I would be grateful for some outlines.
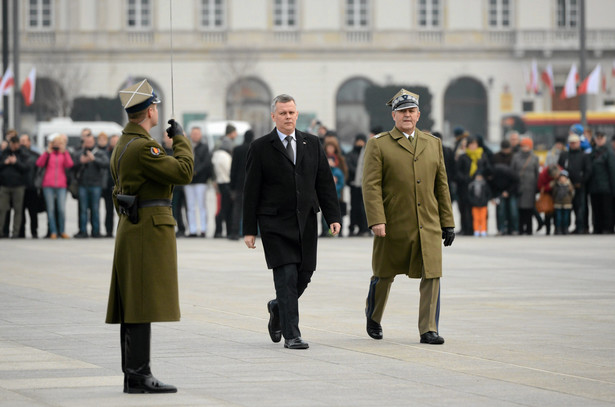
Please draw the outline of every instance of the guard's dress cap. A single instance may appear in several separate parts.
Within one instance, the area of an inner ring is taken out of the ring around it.
[[[127,113],[132,113],[142,111],[152,104],[157,104],[161,102],[146,79],[127,88],[120,90],[119,95],[123,106]]]
[[[419,95],[408,91],[402,88],[386,105],[391,106],[393,111],[407,109],[419,106]]]

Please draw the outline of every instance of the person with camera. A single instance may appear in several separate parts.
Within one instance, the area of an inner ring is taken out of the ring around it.
[[[6,215],[13,209],[14,214],[13,219],[13,229],[12,238],[18,238],[23,218],[23,209],[24,197],[27,184],[28,166],[29,155],[22,149],[17,135],[12,135],[8,140],[8,146],[0,154],[0,238],[5,237],[5,222],[10,221],[10,217]]]
[[[150,135],[150,130],[158,124],[158,114],[157,104],[161,102],[146,79],[120,91],[120,98],[129,120],[111,156],[110,170],[114,181],[113,199],[119,215],[106,320],[109,324],[120,324],[120,339],[125,393],[175,393],[177,388],[158,381],[152,374],[150,367],[151,322],[164,322],[180,320],[175,225],[171,201],[174,185],[189,183],[193,178],[194,159],[190,142],[179,124],[172,119],[166,133],[173,141],[173,155],[169,155]]]
[[[78,238],[88,238],[87,227],[88,213],[90,220],[92,237],[100,237],[100,219],[99,212],[100,202],[105,174],[109,167],[109,158],[106,152],[96,146],[96,141],[94,136],[90,131],[83,139],[82,148],[76,152],[74,158],[75,166],[79,187],[79,232],[73,237]]]
[[[47,150],[37,159],[36,164],[37,167],[45,168],[42,184],[43,194],[45,201],[48,220],[49,237],[56,240],[58,236],[64,239],[68,239],[69,235],[65,232],[65,206],[67,190],[67,179],[66,170],[72,168],[74,164],[71,156],[66,149],[67,138],[60,134],[56,133],[49,136],[49,144]]]

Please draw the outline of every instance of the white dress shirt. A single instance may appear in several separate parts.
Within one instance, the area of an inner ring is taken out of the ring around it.
[[[293,159],[293,163],[297,163],[296,162],[297,149],[295,132],[293,131],[290,135],[292,138],[291,145],[293,148],[294,155]],[[285,148],[287,147],[287,143],[286,139],[287,135],[284,134],[277,129],[276,128],[277,133]]]

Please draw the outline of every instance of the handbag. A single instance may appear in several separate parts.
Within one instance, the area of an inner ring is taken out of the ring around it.
[[[34,187],[41,190],[43,181],[46,171],[46,167],[37,167],[34,179]]]
[[[548,193],[541,191],[537,200],[535,204],[536,210],[540,213],[552,213],[554,210],[554,206],[553,197]]]

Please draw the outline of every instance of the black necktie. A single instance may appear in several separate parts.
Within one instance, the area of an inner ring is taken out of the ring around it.
[[[293,136],[287,136],[286,139],[287,142],[286,149],[287,154],[292,162],[294,163],[294,151],[291,142],[293,138],[291,137]]]

